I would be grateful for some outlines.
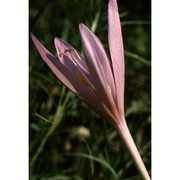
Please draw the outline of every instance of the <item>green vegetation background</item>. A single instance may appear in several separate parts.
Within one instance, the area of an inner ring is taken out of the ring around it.
[[[29,101],[29,132],[30,180],[111,180],[115,179],[130,180],[136,180],[141,179],[126,148],[121,139],[116,132],[107,122],[102,119],[63,86],[57,79],[42,60],[38,52],[35,48],[30,38],[29,63],[29,90],[30,94]],[[121,18],[125,53],[125,106],[127,123],[148,170],[150,174],[151,166],[151,66],[150,62],[151,56],[151,4],[150,0],[118,0],[119,10]],[[29,28],[50,51],[55,54],[55,49],[53,40],[56,36],[68,42],[81,52],[81,48],[78,24],[83,23],[89,27],[100,38],[108,52],[107,35],[107,5],[108,1],[102,0],[65,0],[43,1],[29,0]]]

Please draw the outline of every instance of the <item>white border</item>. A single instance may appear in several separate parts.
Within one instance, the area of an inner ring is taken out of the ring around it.
[[[177,0],[168,1],[160,0],[153,0],[152,3],[152,58],[153,65],[152,68],[152,95],[153,99],[152,108],[152,152],[152,174],[153,180],[161,180],[180,179],[179,167],[180,157],[180,148],[179,144],[180,140],[180,114],[179,116],[180,108],[180,50],[180,18],[179,9],[180,5]]]
[[[0,128],[0,179],[13,180],[24,180],[28,179],[28,1],[24,0],[11,0],[9,1],[2,1],[0,7],[0,53],[1,51],[0,60],[0,123],[1,121]]]

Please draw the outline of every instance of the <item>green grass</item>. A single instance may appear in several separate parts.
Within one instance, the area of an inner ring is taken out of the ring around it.
[[[29,116],[30,130],[29,144],[30,164],[30,180],[109,180],[111,179],[136,180],[141,179],[127,150],[121,139],[113,128],[70,92],[59,82],[43,61],[30,39],[29,62],[29,93],[30,91],[29,106],[30,112]],[[149,172],[151,171],[151,75],[150,22],[150,1],[132,1],[130,5],[125,0],[118,1],[121,18],[125,52],[125,64],[126,68],[125,81],[125,106],[127,123]],[[81,52],[80,37],[79,38],[78,24],[82,22],[95,32],[108,50],[107,37],[107,5],[106,1],[100,0],[88,0],[84,1],[78,0],[65,1],[67,0],[45,1],[47,2],[31,0],[29,13],[30,23],[30,29],[47,48],[53,53],[55,53],[53,38],[57,36],[67,41]]]

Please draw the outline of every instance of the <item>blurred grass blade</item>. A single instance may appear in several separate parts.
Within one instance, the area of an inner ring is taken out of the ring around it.
[[[93,159],[91,158],[90,161],[91,173],[93,176],[94,172],[94,166]],[[92,152],[90,148],[88,143],[85,141],[86,146],[88,151],[90,155],[92,157]]]
[[[45,118],[39,114],[38,113],[34,113],[35,116],[44,121],[50,123],[51,123],[53,122]]]
[[[43,150],[44,149],[44,145],[45,145],[48,139],[54,132],[58,126],[61,121],[63,116],[62,117],[63,111],[72,93],[68,93],[62,105],[62,96],[60,96],[59,105],[57,107],[56,112],[54,118],[52,122],[52,124],[48,131],[45,135],[40,144],[40,145],[37,150],[30,163],[30,172],[34,171],[33,170],[34,165],[38,157]],[[37,115],[44,120],[48,121],[48,122],[50,121],[40,115]],[[65,90],[65,88],[62,88],[62,92],[66,91]]]
[[[55,175],[57,176],[48,177],[44,177],[40,180],[73,180],[71,179],[76,180],[84,180],[80,177],[78,176],[68,177],[70,176],[59,175]]]
[[[94,34],[95,33],[99,20],[101,10],[100,12],[100,10],[98,11],[97,12],[91,26],[91,30]]]
[[[61,114],[62,116],[62,112],[64,108],[62,107],[64,106],[59,105],[57,108],[55,116],[53,122],[52,120],[52,124],[48,131],[45,135],[40,144],[40,145],[37,150],[35,154],[30,162],[30,172],[34,171],[33,170],[34,165],[38,157],[43,150],[44,149],[44,145],[45,145],[48,139],[53,133],[56,129],[61,121],[62,117]]]
[[[125,56],[127,56],[139,61],[147,65],[147,66],[151,66],[151,62],[148,60],[147,60],[144,58],[134,53],[127,51],[125,51]]]
[[[151,21],[147,20],[132,20],[130,21],[122,21],[121,25],[123,26],[128,25],[150,25],[151,23]]]
[[[114,179],[118,180],[118,177],[115,171],[114,170],[106,161],[91,155],[80,153],[66,153],[61,155],[72,156],[73,156],[85,158],[92,160],[93,160],[99,163],[108,169],[112,174],[114,178]]]

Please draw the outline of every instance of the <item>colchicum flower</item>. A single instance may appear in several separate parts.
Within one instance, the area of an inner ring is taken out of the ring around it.
[[[58,58],[51,54],[37,39],[31,32],[31,36],[34,43],[42,58],[57,77],[63,84],[87,104],[98,114],[103,118],[109,121],[118,131],[123,139],[135,162],[141,174],[145,180],[150,179],[148,174],[132,138],[127,127],[124,114],[124,52],[121,29],[120,20],[118,12],[118,8],[116,0],[109,0],[108,9],[108,38],[110,53],[110,58],[108,57],[102,44],[96,35],[91,32],[84,24],[80,24],[79,27],[82,46],[84,57],[80,54],[70,45],[57,37],[54,40]]]

